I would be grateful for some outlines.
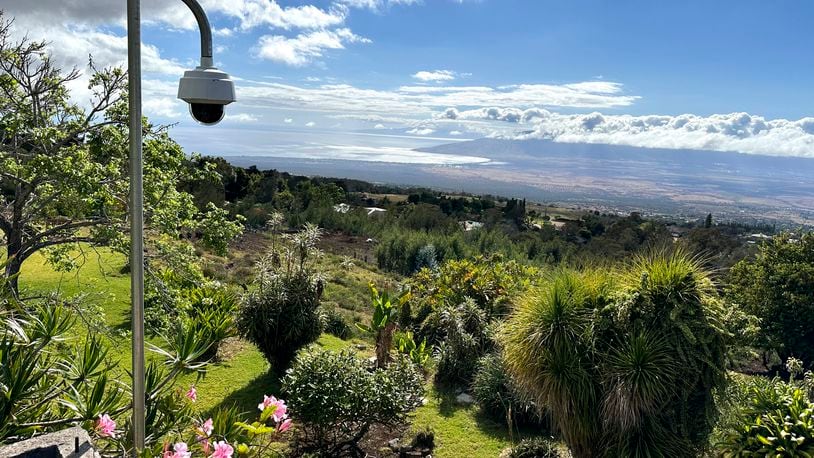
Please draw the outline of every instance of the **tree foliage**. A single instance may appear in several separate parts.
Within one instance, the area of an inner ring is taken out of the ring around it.
[[[760,318],[761,336],[768,348],[778,352],[782,360],[794,355],[808,364],[814,363],[814,233],[798,235],[786,233],[775,237],[761,246],[755,259],[741,261],[730,271],[730,282],[727,292],[731,301],[743,307],[745,311]]]
[[[128,252],[128,148],[126,74],[119,68],[97,69],[91,61],[90,91],[93,97],[84,104],[75,103],[70,97],[67,85],[80,77],[79,70],[64,72],[53,64],[47,44],[26,39],[14,42],[11,37],[12,22],[0,17],[0,230],[8,259],[4,274],[12,279],[25,260],[43,249],[54,265],[64,269],[73,267],[71,253],[78,243],[110,246],[124,253]],[[178,144],[170,139],[166,129],[143,120],[144,202],[148,241],[160,234],[176,239],[185,232],[202,232],[207,244],[217,249],[239,232],[239,227],[212,209],[202,215],[195,206],[191,195],[177,190],[181,180],[193,175],[209,173],[207,169],[192,169]]]

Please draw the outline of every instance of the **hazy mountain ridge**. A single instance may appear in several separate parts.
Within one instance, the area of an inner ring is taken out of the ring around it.
[[[447,144],[427,149],[432,152],[450,154],[468,154],[486,157],[498,163],[489,167],[463,167],[452,169],[445,174],[462,179],[466,176],[525,184],[545,191],[570,194],[600,201],[615,202],[642,199],[656,203],[661,200],[666,208],[676,205],[691,213],[716,210],[735,215],[744,213],[770,219],[785,219],[798,223],[811,224],[814,213],[814,159],[766,156],[729,152],[641,148],[615,145],[557,143],[544,140],[521,140],[481,139],[463,143]]]

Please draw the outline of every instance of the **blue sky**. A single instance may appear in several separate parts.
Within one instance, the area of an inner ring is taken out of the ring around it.
[[[417,145],[488,136],[515,138],[547,138],[555,141],[607,143],[814,157],[814,92],[811,88],[814,3],[807,1],[655,1],[435,0],[203,0],[215,28],[216,63],[237,78],[239,102],[229,108],[216,142],[204,140],[204,129],[189,121],[181,102],[174,100],[176,81],[183,69],[194,65],[198,51],[197,30],[180,1],[144,0],[145,88],[145,113],[162,122],[180,121],[177,135],[185,146],[213,154],[236,154],[247,149],[260,152],[276,138],[263,132],[285,132],[286,143],[274,147],[299,145],[312,151],[379,147],[371,139],[389,136],[402,155]],[[66,65],[82,65],[89,51],[104,64],[123,63],[123,1],[89,0],[81,2],[0,0],[0,7],[18,19],[17,27],[60,44],[53,52]],[[83,88],[77,83],[74,96],[81,100]]]

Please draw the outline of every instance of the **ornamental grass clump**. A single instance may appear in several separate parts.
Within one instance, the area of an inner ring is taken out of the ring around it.
[[[727,336],[720,323],[721,306],[710,278],[697,261],[681,252],[659,251],[639,258],[622,270],[561,270],[553,273],[536,289],[522,296],[500,335],[508,369],[519,389],[548,411],[553,424],[576,457],[607,456],[696,456],[706,445],[716,417],[716,407],[712,392],[723,385]]]

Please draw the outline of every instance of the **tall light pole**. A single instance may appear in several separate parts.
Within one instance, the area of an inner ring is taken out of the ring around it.
[[[130,265],[131,273],[133,410],[132,423],[133,443],[135,456],[144,449],[146,432],[145,417],[146,409],[144,339],[144,239],[142,121],[141,60],[140,0],[127,0],[128,76],[129,124],[130,231],[131,241]],[[200,30],[201,42],[201,65],[194,70],[186,72],[179,85],[178,97],[190,103],[190,110],[194,118],[205,125],[215,124],[222,119],[224,106],[235,101],[234,86],[228,75],[213,68],[213,61],[211,28],[204,10],[196,0],[182,0],[190,9],[195,17]]]
[[[143,216],[143,168],[142,145],[141,55],[140,0],[127,0],[128,64],[129,139],[130,221],[131,251],[130,255],[132,326],[132,388],[133,394],[132,427],[133,440],[135,455],[145,448],[145,405],[146,399],[145,386],[144,335],[144,265]]]

